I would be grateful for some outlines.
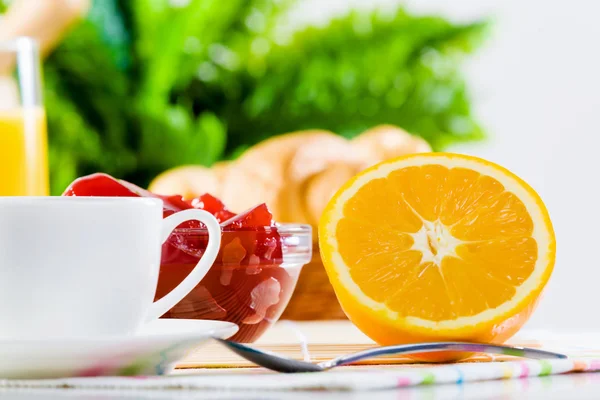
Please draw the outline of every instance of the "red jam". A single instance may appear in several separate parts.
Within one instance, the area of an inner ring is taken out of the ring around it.
[[[222,202],[209,194],[205,194],[188,202],[180,196],[161,196],[105,174],[95,174],[76,179],[64,192],[63,196],[113,196],[162,198],[164,204],[163,217],[185,209],[196,208],[208,211],[221,223],[222,239],[220,250],[216,260],[209,272],[190,294],[163,316],[163,318],[205,319],[229,321],[237,324],[240,329],[232,339],[241,342],[251,342],[257,339],[282,313],[293,291],[298,271],[288,271],[281,267],[283,260],[281,239],[267,205],[261,204],[238,215],[228,210]],[[181,282],[194,267],[206,248],[208,236],[198,222],[186,222],[178,227],[163,245],[160,271],[156,299],[163,297]]]

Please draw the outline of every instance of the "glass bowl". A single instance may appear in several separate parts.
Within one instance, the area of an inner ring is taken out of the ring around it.
[[[279,224],[274,227],[265,227],[243,230],[223,231],[220,251],[215,262],[203,280],[180,302],[162,317],[164,318],[201,319],[227,321],[235,323],[239,326],[239,331],[230,340],[249,343],[256,340],[281,316],[291,297],[303,266],[310,261],[312,254],[312,234],[310,226],[297,224]],[[208,239],[207,231],[203,229],[176,229],[163,246],[160,272],[156,296],[156,300],[169,292],[187,276],[202,255]]]

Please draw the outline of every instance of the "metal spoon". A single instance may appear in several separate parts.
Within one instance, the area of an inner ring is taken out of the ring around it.
[[[219,342],[243,358],[265,368],[275,371],[284,373],[307,372],[320,372],[361,360],[372,358],[384,355],[401,354],[405,355],[410,354],[444,351],[474,352],[506,355],[536,359],[566,359],[566,355],[531,348],[461,342],[441,342],[400,345],[374,348],[340,357],[327,361],[315,364],[309,362],[295,360],[266,351],[261,350],[242,344],[226,340],[215,338]]]

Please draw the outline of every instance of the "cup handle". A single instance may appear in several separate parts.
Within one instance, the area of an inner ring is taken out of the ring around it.
[[[193,290],[196,285],[202,280],[213,264],[217,256],[220,247],[221,237],[221,230],[218,222],[213,215],[203,210],[189,209],[173,214],[163,220],[161,243],[166,241],[174,229],[182,223],[191,220],[197,220],[205,224],[209,234],[207,247],[203,255],[194,268],[182,282],[170,292],[160,299],[152,304],[149,310],[146,319],[146,323],[159,318],[174,306]]]

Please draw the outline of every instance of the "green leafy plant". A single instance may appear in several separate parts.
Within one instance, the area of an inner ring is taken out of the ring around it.
[[[287,12],[295,0],[95,0],[86,19],[80,22],[45,61],[45,97],[49,126],[52,193],[58,194],[78,175],[103,171],[144,186],[157,174],[168,168],[185,164],[209,165],[221,159],[234,157],[248,147],[267,137],[302,129],[326,129],[349,137],[375,124],[392,123],[422,136],[438,150],[453,142],[481,139],[484,134],[471,112],[467,87],[461,75],[461,60],[475,49],[485,35],[487,23],[454,24],[441,17],[413,15],[401,8],[385,15],[375,11],[356,11],[333,20],[325,26],[300,28],[292,32],[284,30]]]

